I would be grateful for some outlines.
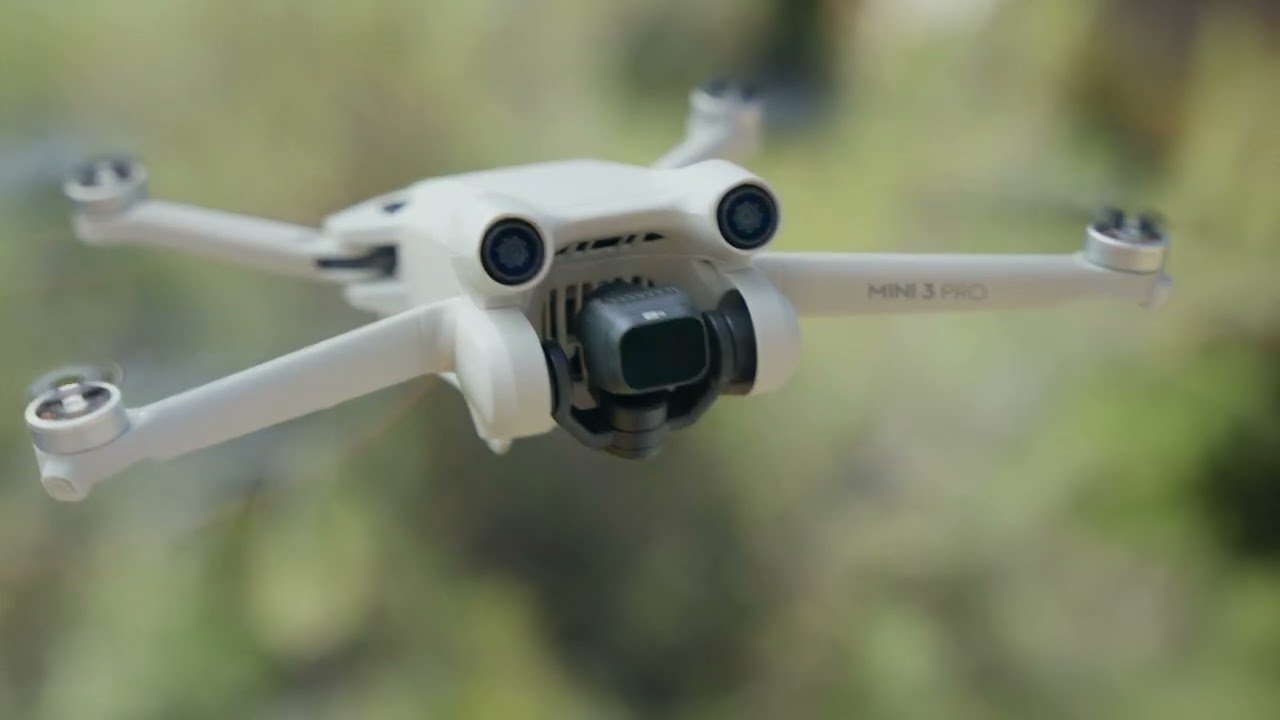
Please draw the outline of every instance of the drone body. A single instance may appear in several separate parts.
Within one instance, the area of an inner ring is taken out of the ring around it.
[[[657,452],[667,432],[694,423],[721,394],[761,394],[783,386],[799,364],[799,317],[1033,306],[1095,295],[1155,306],[1170,287],[1163,270],[1168,241],[1149,221],[1130,225],[1118,212],[1088,227],[1083,251],[1064,255],[929,255],[774,253],[766,250],[782,220],[778,200],[766,181],[722,158],[744,154],[760,143],[761,106],[754,94],[719,85],[693,92],[688,138],[652,168],[591,160],[563,161],[429,179],[334,214],[316,229],[148,199],[145,170],[130,161],[96,160],[75,173],[63,188],[76,206],[76,233],[89,244],[138,243],[164,247],[342,285],[351,305],[384,319],[215,382],[142,407],[126,408],[119,387],[84,373],[57,373],[36,388],[26,414],[45,488],[58,500],[82,500],[96,483],[142,460],[168,460],[423,375],[440,375],[464,394],[479,435],[500,453],[515,439],[542,434],[560,425],[587,446],[634,459]]]

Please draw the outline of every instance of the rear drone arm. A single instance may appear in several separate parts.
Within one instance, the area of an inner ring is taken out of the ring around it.
[[[142,460],[165,460],[239,437],[426,374],[448,372],[454,367],[455,300],[410,310],[180,394],[137,408],[125,410],[118,388],[104,383],[84,383],[56,388],[33,400],[27,409],[26,420],[34,440],[43,483],[51,495],[62,500],[81,500],[98,482]]]
[[[1072,254],[1023,255],[796,253],[763,253],[754,263],[787,298],[800,316],[836,316],[868,314],[941,312],[1045,306],[1088,297],[1112,298],[1151,307],[1161,305],[1173,283],[1163,271],[1169,240],[1148,221],[1127,228],[1119,215],[1089,227],[1084,251]]]
[[[146,170],[139,164],[124,159],[97,159],[77,169],[64,184],[64,191],[76,207],[74,225],[78,238],[95,245],[133,244],[170,249],[286,275],[323,280],[345,282],[388,274],[393,258],[383,251],[345,247],[329,236],[309,227],[148,198]]]
[[[654,164],[654,168],[665,169],[680,168],[710,159],[740,159],[755,153],[762,143],[763,127],[763,104],[754,88],[747,86],[738,87],[724,81],[714,81],[692,91],[685,139]]]

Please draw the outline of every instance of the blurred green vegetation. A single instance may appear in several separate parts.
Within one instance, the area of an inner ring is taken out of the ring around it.
[[[1245,2],[790,2],[372,1],[353,3],[136,0],[126,3],[0,1],[0,397],[11,409],[0,420],[0,718],[1033,717],[1274,718],[1280,705],[1280,206],[1280,34],[1270,4]],[[588,453],[560,434],[519,443],[508,457],[490,457],[451,391],[399,388],[163,467],[135,469],[80,505],[56,505],[42,494],[18,411],[26,381],[61,361],[119,360],[130,373],[125,392],[142,402],[280,354],[364,321],[329,290],[145,251],[88,249],[72,241],[55,179],[79,154],[121,148],[144,156],[161,196],[303,222],[418,178],[479,167],[589,154],[644,164],[680,136],[686,87],[722,69],[757,71],[773,84],[778,131],[753,167],[775,184],[789,213],[782,249],[1070,251],[1095,201],[1161,208],[1174,231],[1175,299],[1159,314],[1102,305],[994,316],[819,321],[806,326],[806,361],[790,389],[765,399],[726,400],[652,462],[634,465]]]

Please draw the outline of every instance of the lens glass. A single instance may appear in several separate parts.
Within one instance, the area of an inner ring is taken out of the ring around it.
[[[708,349],[705,329],[700,319],[691,316],[635,327],[626,332],[621,341],[620,352],[621,367],[624,381],[633,390],[642,392],[686,384],[700,379],[708,367]]]
[[[483,240],[481,250],[481,260],[487,274],[499,283],[506,285],[520,285],[535,278],[543,265],[544,252],[542,239],[536,229],[527,222],[512,219],[499,222],[490,228]]]
[[[775,235],[778,224],[778,212],[776,203],[771,195],[762,188],[754,185],[743,185],[729,192],[721,202],[718,211],[718,223],[722,235],[728,243],[740,249],[749,250],[761,247]]]

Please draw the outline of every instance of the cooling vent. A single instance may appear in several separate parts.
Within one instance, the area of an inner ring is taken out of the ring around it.
[[[568,246],[557,251],[556,255],[561,256],[569,254],[587,253],[592,251],[631,245],[638,243],[652,242],[665,239],[664,235],[654,232],[614,236],[590,241],[584,241]]]
[[[550,289],[543,303],[541,314],[542,340],[559,344],[570,359],[575,379],[585,378],[585,369],[577,339],[572,330],[587,298],[597,287],[613,282],[627,282],[643,288],[651,288],[657,284],[652,280],[639,275],[628,277],[618,277],[589,282],[567,285]]]

